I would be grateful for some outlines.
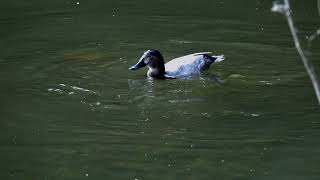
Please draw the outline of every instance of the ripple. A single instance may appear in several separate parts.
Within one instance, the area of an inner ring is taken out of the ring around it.
[[[178,99],[168,100],[168,102],[173,103],[182,103],[195,102],[203,101],[200,99],[195,98],[191,99]]]
[[[168,41],[174,44],[189,44],[194,43],[192,41],[184,40],[170,40]]]

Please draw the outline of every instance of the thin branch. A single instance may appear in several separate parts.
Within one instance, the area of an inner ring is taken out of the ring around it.
[[[316,32],[311,35],[308,39],[308,46],[311,47],[312,43],[320,34],[320,28],[316,30]]]
[[[310,78],[314,88],[318,101],[319,105],[320,103],[320,87],[319,82],[318,80],[312,64],[307,58],[302,49],[300,45],[300,42],[296,32],[290,10],[290,7],[289,0],[284,0],[284,4],[280,4],[274,3],[272,9],[270,9],[274,12],[278,12],[283,14],[286,16],[291,33],[294,40],[295,46],[303,63],[306,70]]]

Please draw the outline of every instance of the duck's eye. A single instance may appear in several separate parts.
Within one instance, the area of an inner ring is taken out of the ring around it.
[[[150,60],[149,57],[150,56],[146,56],[145,60],[144,58],[144,63],[147,64],[148,64]]]

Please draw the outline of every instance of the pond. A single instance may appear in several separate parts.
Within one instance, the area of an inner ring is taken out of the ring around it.
[[[118,179],[122,180],[173,179],[311,179],[319,179],[320,143],[320,119],[319,106],[311,83],[295,48],[286,20],[282,15],[271,12],[272,0],[233,1],[229,0],[214,1],[210,0],[141,1],[64,0],[50,1],[30,0],[0,2],[0,100],[0,179],[31,179],[35,180],[72,179]],[[127,69],[137,61],[144,51],[151,48],[161,51],[166,61],[180,56],[197,52],[210,51],[217,55],[224,54],[226,59],[199,76],[184,79],[164,80],[148,80],[145,76],[147,68],[132,72]],[[303,47],[314,64],[316,71],[320,73],[320,40],[316,39],[309,45],[306,37],[315,32],[320,25],[317,1],[296,1],[292,1],[293,15]]]

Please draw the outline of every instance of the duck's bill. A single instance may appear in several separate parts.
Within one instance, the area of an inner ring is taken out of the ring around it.
[[[144,61],[144,56],[142,56],[138,62],[138,63],[130,67],[129,70],[136,70],[145,66],[146,66],[146,65]]]

